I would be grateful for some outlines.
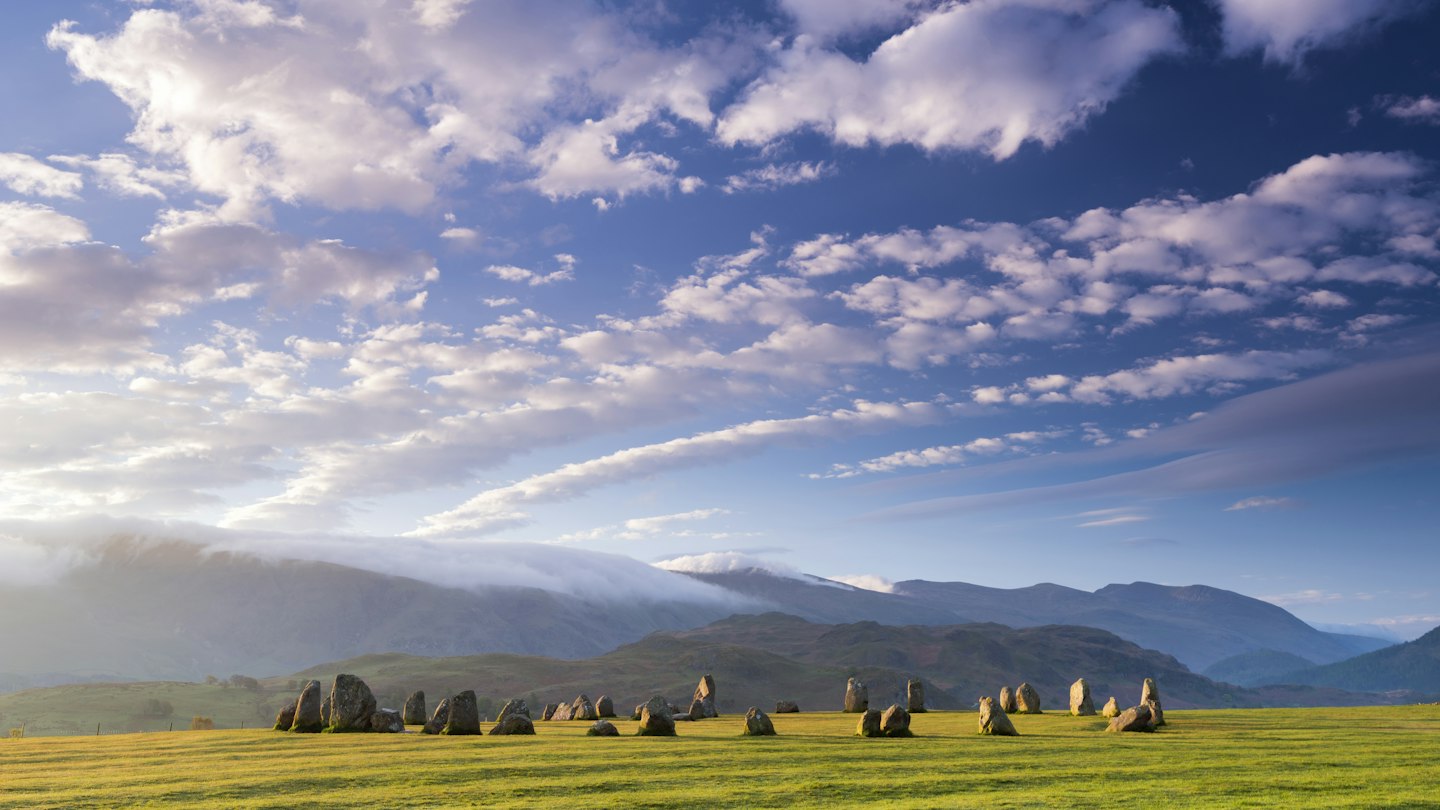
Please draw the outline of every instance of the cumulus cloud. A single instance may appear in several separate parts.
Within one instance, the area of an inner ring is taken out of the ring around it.
[[[1223,14],[1223,30],[1227,51],[1238,54],[1253,50],[1263,50],[1266,61],[1285,63],[1299,63],[1308,51],[1319,48],[1337,47],[1421,8],[1424,4],[1415,0],[1213,0]]]
[[[1379,101],[1387,116],[1413,123],[1436,125],[1440,125],[1440,100],[1427,95],[1417,97],[1386,97]]]
[[[512,265],[489,265],[484,271],[506,281],[533,286],[543,286],[574,279],[575,258],[567,254],[557,254],[555,258],[560,269],[547,272],[538,272]]]
[[[776,576],[805,580],[812,579],[791,566],[741,552],[731,551],[718,551],[676,557],[654,563],[654,567],[664,570],[681,573],[712,574],[741,573],[756,570]]]
[[[0,153],[0,184],[8,187],[17,193],[31,196],[76,198],[83,185],[82,175],[57,169],[31,156],[19,153]]]
[[[1179,50],[1178,19],[1171,11],[1128,0],[1085,0],[1067,5],[1041,0],[977,0],[946,5],[918,17],[910,27],[886,40],[861,62],[826,44],[825,38],[803,34],[775,56],[775,62],[718,121],[717,136],[725,143],[764,144],[798,131],[817,130],[838,143],[852,146],[912,144],[929,151],[956,149],[982,151],[999,160],[1012,156],[1027,140],[1051,146],[1117,97],[1139,69],[1155,58]],[[863,13],[850,3],[835,11],[828,35],[904,16],[904,4],[873,4]],[[821,15],[805,3],[791,5],[804,27],[818,25]]]
[[[797,162],[782,164],[770,164],[727,177],[720,190],[726,194],[757,191],[768,191],[787,186],[812,183],[835,174],[836,170],[834,163],[821,162]]]

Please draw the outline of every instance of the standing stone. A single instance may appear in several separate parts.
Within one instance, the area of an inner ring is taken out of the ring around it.
[[[856,735],[864,737],[883,737],[882,724],[882,713],[875,709],[866,709],[857,724]]]
[[[999,706],[1002,711],[1013,714],[1018,712],[1015,696],[1009,687],[1007,686],[1001,688],[999,695]]]
[[[782,700],[776,703],[775,713],[800,713],[799,705],[794,701]]]
[[[359,677],[348,674],[341,674],[336,676],[331,692],[331,714],[328,729],[333,732],[363,732],[369,730],[371,719],[377,708],[376,700],[368,685]]]
[[[1074,716],[1094,716],[1096,713],[1088,684],[1085,679],[1080,678],[1070,687],[1070,713]]]
[[[684,718],[693,721],[704,719],[708,716],[705,701],[698,698],[693,700]]]
[[[474,690],[466,690],[450,698],[448,717],[441,733],[447,735],[477,735],[481,733],[477,699]]]
[[[1038,714],[1042,713],[1040,701],[1037,691],[1027,682],[1022,684],[1016,689],[1017,713],[1022,714]]]
[[[595,702],[595,710],[599,718],[612,718],[616,716],[612,699],[609,696],[603,695]]]
[[[848,713],[864,713],[869,709],[868,688],[862,681],[852,677],[848,678],[843,712]]]
[[[992,697],[984,697],[980,700],[979,719],[979,733],[983,735],[1002,736],[1019,736],[1018,732],[1002,707]]]
[[[525,700],[521,699],[515,699],[506,702],[497,717],[497,723],[503,722],[507,718],[513,715],[522,715],[527,718],[530,718],[530,711]]]
[[[1151,712],[1151,725],[1157,727],[1166,725],[1163,714],[1163,710],[1158,700],[1153,699],[1142,704]]]
[[[1165,725],[1158,686],[1153,678],[1146,677],[1142,686],[1141,705],[1151,705],[1151,709],[1155,726],[1161,726]]]
[[[1153,720],[1149,708],[1144,705],[1128,708],[1111,720],[1106,730],[1108,732],[1149,732],[1154,730]]]
[[[559,704],[546,704],[542,712],[541,721],[548,721],[552,720],[559,707]]]
[[[330,696],[326,695],[323,700],[321,706],[321,717],[323,726],[328,727],[330,723],[332,701]]]
[[[742,736],[777,736],[772,722],[768,716],[757,707],[750,707],[745,716],[745,728]]]
[[[378,733],[403,733],[405,729],[402,713],[398,710],[381,708],[372,714],[369,724],[369,730]]]
[[[636,734],[640,736],[676,736],[675,723],[667,703],[661,696],[655,696],[641,708],[639,725]]]
[[[424,723],[423,734],[435,735],[440,734],[448,720],[449,715],[450,699],[444,697],[437,706],[430,720]]]
[[[558,704],[555,710],[550,715],[549,720],[556,721],[567,721],[573,718],[571,716],[573,709],[573,704]]]
[[[711,674],[706,674],[700,680],[692,698],[692,718],[697,719],[718,717],[718,711],[716,689],[714,679]],[[695,717],[693,707],[696,702],[700,703],[701,712],[699,717]]]
[[[297,709],[298,700],[292,699],[282,706],[277,715],[274,727],[274,730],[281,731],[288,731],[293,724]]]
[[[426,721],[426,712],[425,695],[423,691],[416,691],[409,696],[404,704],[403,719],[406,725],[423,725]]]
[[[909,713],[923,713],[927,711],[925,704],[925,692],[923,684],[919,679],[909,679],[907,686],[907,705]]]
[[[601,719],[595,722],[586,732],[587,736],[614,737],[621,736],[618,730],[610,721]]]
[[[1102,709],[1102,715],[1107,718],[1112,718],[1118,716],[1120,712],[1116,698],[1112,695]]]
[[[569,716],[565,719],[574,720],[593,721],[599,719],[596,709],[586,694],[580,694],[570,706]]]
[[[897,703],[889,707],[884,713],[881,720],[881,730],[885,737],[910,737],[914,736],[909,727],[911,718],[909,713]]]
[[[297,706],[290,731],[300,733],[319,733],[324,727],[321,709],[323,701],[321,683],[317,680],[309,680],[302,690],[297,702]]]

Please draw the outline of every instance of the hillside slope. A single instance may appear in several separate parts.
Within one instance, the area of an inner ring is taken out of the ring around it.
[[[1395,690],[1411,690],[1432,695],[1440,694],[1440,628],[1436,628],[1416,640],[1327,665],[1304,669],[1267,678],[1264,682],[1319,686],[1353,690],[1379,692]]]

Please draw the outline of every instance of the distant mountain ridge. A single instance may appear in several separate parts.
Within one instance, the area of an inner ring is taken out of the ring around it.
[[[962,622],[993,622],[1019,628],[1053,624],[1077,625],[1104,629],[1143,647],[1168,652],[1196,672],[1233,655],[1261,649],[1278,650],[1316,662],[1329,663],[1388,646],[1385,640],[1321,632],[1274,604],[1209,586],[1167,586],[1144,582],[1109,585],[1093,593],[1048,583],[1015,589],[1002,589],[957,582],[903,581],[894,584],[892,594],[866,591],[824,580],[777,576],[755,569],[743,572],[690,574],[699,579],[759,599],[777,610],[821,622],[873,620],[888,624],[952,624]]]
[[[1436,628],[1415,640],[1372,652],[1339,662],[1297,670],[1264,678],[1261,682],[1319,686],[1369,692],[1386,692],[1394,690],[1407,690],[1440,696],[1440,628]]]

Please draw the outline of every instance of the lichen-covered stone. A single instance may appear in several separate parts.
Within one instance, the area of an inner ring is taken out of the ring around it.
[[[1112,695],[1102,709],[1102,715],[1107,718],[1112,718],[1118,716],[1120,712],[1116,698]]]
[[[1080,678],[1070,687],[1070,713],[1074,716],[1094,716],[1096,713],[1088,684],[1084,678]]]
[[[320,733],[324,727],[324,722],[322,716],[322,708],[323,700],[321,683],[317,680],[310,680],[304,686],[298,699],[296,709],[290,731],[298,733]]]
[[[775,714],[786,713],[799,713],[800,709],[796,701],[782,700],[776,702]]]
[[[768,716],[757,707],[750,707],[745,716],[745,726],[743,736],[777,736],[772,722]]]
[[[914,736],[910,729],[911,717],[907,710],[899,705],[895,704],[886,709],[881,718],[881,731],[885,737],[910,737]]]
[[[843,712],[848,713],[864,713],[869,709],[868,688],[864,682],[852,677],[847,682]]]
[[[532,719],[527,714],[513,713],[507,715],[503,713],[496,724],[488,734],[497,736],[510,735],[535,735],[536,733]]]
[[[595,710],[599,718],[612,718],[616,716],[612,699],[606,695],[602,695],[595,703]]]
[[[406,725],[423,725],[426,721],[426,703],[424,691],[416,691],[409,696],[404,704],[403,719]]]
[[[1019,736],[1018,732],[1001,705],[994,699],[990,697],[985,697],[980,700],[979,717],[979,733],[983,735],[1002,736]]]
[[[297,710],[298,699],[292,699],[285,703],[277,714],[274,729],[278,731],[288,731],[293,724],[295,715]]]
[[[601,719],[595,722],[586,732],[587,736],[614,737],[621,736],[618,730],[610,721]]]
[[[1027,682],[1020,685],[1016,690],[1017,714],[1038,714],[1042,713],[1039,695],[1033,687]]]
[[[700,680],[692,698],[692,708],[691,713],[692,719],[712,718],[719,717],[715,682],[712,674],[705,674]],[[697,718],[693,707],[697,701],[700,705],[700,712]]]
[[[1018,708],[1014,694],[1008,686],[1000,688],[999,697],[999,708],[1008,713],[1012,714],[1017,712]]]
[[[425,734],[436,735],[441,733],[448,721],[450,702],[450,698],[445,698],[440,701],[430,719],[424,725],[422,732]]]
[[[882,713],[875,709],[867,709],[858,721],[856,735],[864,737],[878,737],[883,736],[882,725]]]
[[[546,704],[543,709],[541,719],[543,721],[548,721],[552,720],[554,715],[559,709],[559,704],[555,704]]]
[[[473,690],[466,690],[450,698],[448,716],[442,734],[451,736],[466,735],[479,735],[481,732],[477,698]]]
[[[571,720],[588,721],[592,722],[598,719],[598,714],[593,704],[585,694],[581,694],[570,705],[567,719]]]
[[[640,736],[676,736],[675,723],[668,704],[663,698],[656,696],[641,707],[639,725],[636,734]]]
[[[1145,704],[1128,708],[1111,720],[1106,730],[1108,732],[1152,732],[1155,728],[1150,710]]]
[[[370,730],[370,721],[377,708],[376,700],[368,685],[359,677],[349,674],[336,675],[330,694],[331,708],[328,729],[333,732],[364,732]]]
[[[405,728],[403,717],[400,711],[393,709],[381,708],[372,714],[369,725],[369,730],[378,733],[403,733]]]
[[[907,710],[911,713],[922,713],[927,711],[925,704],[925,690],[922,681],[918,679],[910,679],[907,684]]]

